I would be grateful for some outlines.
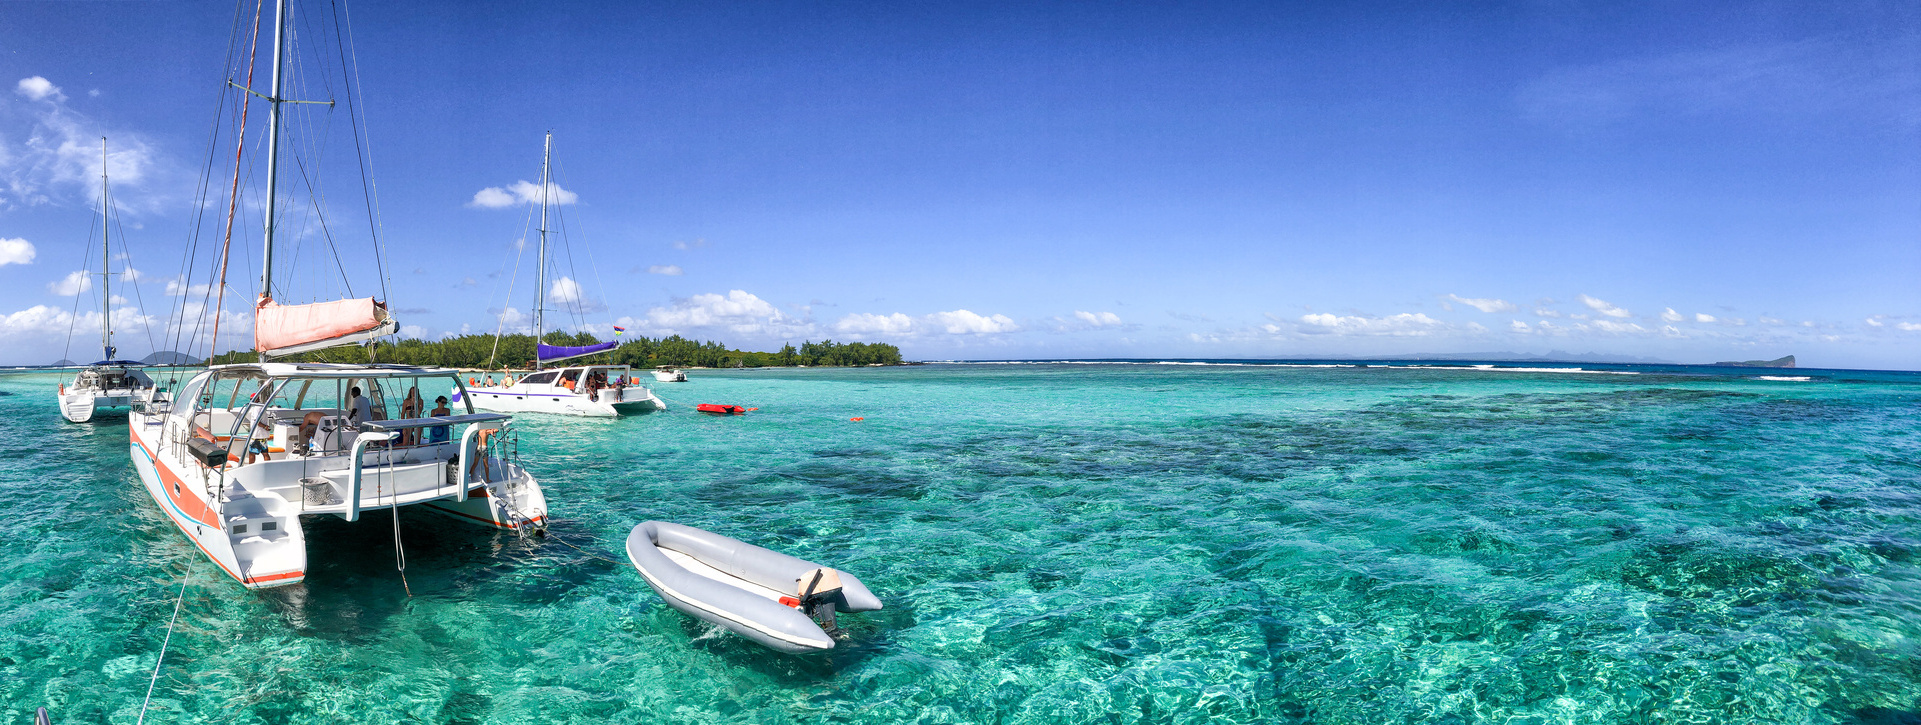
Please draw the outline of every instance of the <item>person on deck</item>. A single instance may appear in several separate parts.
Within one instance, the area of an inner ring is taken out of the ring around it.
[[[421,417],[424,407],[424,401],[416,386],[410,388],[402,403],[401,414],[401,419],[412,419]],[[419,429],[411,428],[401,431],[400,445],[405,446],[419,445]]]
[[[357,424],[370,421],[372,416],[372,407],[369,399],[363,396],[361,389],[357,386],[349,387],[348,418],[351,424]]]
[[[433,444],[450,442],[451,426],[443,425],[428,428],[428,443]],[[435,399],[436,407],[428,414],[433,417],[447,417],[452,415],[447,396],[440,396]]]

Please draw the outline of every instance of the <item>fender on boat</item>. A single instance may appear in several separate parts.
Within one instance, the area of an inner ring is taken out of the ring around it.
[[[816,622],[800,610],[769,597],[766,589],[793,597],[800,576],[826,567],[706,531],[669,522],[649,521],[635,527],[625,543],[628,556],[650,586],[673,608],[776,650],[789,653],[815,652],[834,648],[834,640]],[[882,604],[854,575],[837,571],[842,589],[831,596],[835,612],[880,611]],[[715,571],[706,574],[696,573],[669,558],[663,549],[687,556]]]

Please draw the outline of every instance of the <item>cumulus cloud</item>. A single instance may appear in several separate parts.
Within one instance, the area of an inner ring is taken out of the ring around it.
[[[1534,312],[1535,316],[1546,318],[1559,318],[1563,316],[1561,312],[1554,310],[1543,308],[1537,308]]]
[[[1581,294],[1578,299],[1585,305],[1603,315],[1616,318],[1626,318],[1631,316],[1630,312],[1600,299],[1585,294]]]
[[[55,294],[63,296],[74,296],[89,291],[92,285],[90,275],[84,270],[72,271],[62,279],[47,284],[48,289]]]
[[[1309,334],[1411,336],[1427,336],[1446,329],[1446,324],[1427,316],[1423,313],[1404,313],[1382,317],[1352,316],[1340,316],[1328,313],[1302,315],[1298,320],[1302,323],[1301,332]]]
[[[648,329],[658,334],[678,334],[698,328],[718,329],[741,335],[770,337],[811,335],[814,331],[809,321],[791,318],[772,303],[744,290],[732,290],[725,294],[707,293],[674,300],[673,305],[651,308],[644,318],[623,317],[616,322],[622,326]]]
[[[405,339],[427,339],[429,335],[427,329],[418,325],[404,325],[399,330],[399,337]]]
[[[1510,330],[1519,333],[1528,333],[1533,331],[1526,322],[1515,320],[1511,321]]]
[[[1717,318],[1711,315],[1704,313],[1696,313],[1695,317],[1695,321],[1699,323],[1713,323],[1717,321]]]
[[[684,274],[684,270],[679,265],[651,265],[645,269],[648,274],[654,274],[668,276],[680,276]]]
[[[1882,327],[1883,323],[1875,317],[1870,317],[1865,319],[1866,324],[1872,327]]]
[[[60,88],[51,83],[48,79],[40,76],[35,76],[19,80],[16,87],[16,93],[35,101],[47,100],[50,96],[54,101],[64,101],[65,97]]]
[[[1508,312],[1517,309],[1516,305],[1505,300],[1488,298],[1466,298],[1450,293],[1442,299],[1469,306],[1486,313]]]
[[[856,336],[912,336],[944,334],[949,335],[986,335],[1015,332],[1021,329],[1015,321],[1003,315],[983,315],[964,309],[934,313],[918,317],[911,317],[898,312],[887,315],[860,313],[847,315],[835,323],[834,328],[838,333]]]
[[[1679,313],[1672,308],[1666,308],[1659,318],[1665,322],[1679,322],[1684,320],[1684,316]]]
[[[537,205],[542,203],[542,184],[521,180],[505,187],[486,187],[477,192],[467,206],[474,208],[503,208],[521,205]],[[578,195],[561,187],[550,181],[545,186],[547,204],[564,205],[577,203]]]
[[[1909,322],[1901,322],[1894,325],[1898,330],[1911,332],[1914,331],[1921,331],[1921,324]]]
[[[1078,310],[1073,313],[1077,319],[1093,327],[1119,326],[1123,321],[1113,312],[1102,312],[1098,313]]]
[[[23,238],[0,238],[0,267],[9,264],[31,264],[35,258],[37,253],[36,247]]]

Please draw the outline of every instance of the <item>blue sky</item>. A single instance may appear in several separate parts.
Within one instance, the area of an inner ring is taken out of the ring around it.
[[[910,358],[1351,356],[1421,352],[1596,352],[1693,362],[1798,354],[1803,366],[1921,368],[1921,4],[348,4],[368,147],[389,270],[386,294],[410,334],[429,337],[520,324],[532,303],[531,255],[514,260],[530,212],[515,188],[537,189],[542,133],[553,132],[572,260],[548,294],[586,310],[554,316],[605,334],[610,324],[737,345],[853,338],[898,343]],[[209,135],[225,71],[235,6],[175,2],[0,3],[0,363],[44,363],[67,349],[67,327],[98,325],[67,275],[79,269],[97,196],[98,137],[116,149],[109,165],[146,315],[164,338],[203,178],[224,187],[233,173],[233,140]],[[317,208],[360,295],[379,289],[336,49],[313,29],[334,6],[305,7],[301,94],[344,103],[298,110],[298,142],[325,197],[296,184],[282,229],[304,246],[277,267],[283,302],[341,294],[312,221]],[[228,307],[245,307],[258,283],[258,196],[243,197]],[[116,309],[124,352],[149,350],[137,301]],[[202,228],[193,281],[205,281],[216,233]],[[256,104],[248,143],[264,139],[264,108]],[[94,335],[76,332],[73,357],[92,355]]]

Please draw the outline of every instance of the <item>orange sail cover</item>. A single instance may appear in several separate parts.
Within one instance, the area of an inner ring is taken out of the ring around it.
[[[269,298],[262,300],[256,311],[255,330],[255,345],[257,350],[266,355],[278,356],[357,343],[392,333],[397,329],[397,322],[390,317],[384,305],[370,297],[300,305],[280,305]]]

